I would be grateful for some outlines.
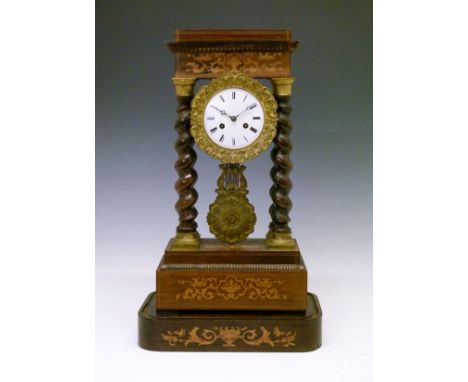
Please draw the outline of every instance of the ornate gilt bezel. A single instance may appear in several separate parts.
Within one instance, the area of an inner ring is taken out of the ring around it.
[[[242,73],[235,73],[226,75],[213,80],[208,84],[200,88],[192,102],[191,119],[191,127],[190,131],[195,141],[199,147],[209,155],[219,160],[224,163],[241,163],[254,158],[267,149],[274,138],[276,134],[277,112],[277,104],[269,89],[258,81]],[[227,88],[241,88],[253,94],[259,101],[264,111],[264,126],[258,138],[250,145],[241,149],[229,149],[221,147],[211,140],[204,128],[204,114],[206,106],[210,99],[216,94]]]

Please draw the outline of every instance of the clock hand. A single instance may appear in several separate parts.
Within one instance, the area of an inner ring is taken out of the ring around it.
[[[212,105],[210,105],[210,106],[221,113],[221,115],[225,116],[223,115],[225,115],[229,117],[230,117],[225,111],[218,108]]]
[[[221,115],[229,117],[231,120],[231,121],[235,122],[237,118],[237,116],[232,116],[226,113],[225,111],[218,108],[212,105],[210,105],[211,107],[215,109],[221,113]]]
[[[255,102],[254,104],[248,106],[236,116],[235,117],[236,119],[241,115],[246,112],[252,109],[256,106]]]

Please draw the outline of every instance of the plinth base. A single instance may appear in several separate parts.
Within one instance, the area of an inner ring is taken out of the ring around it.
[[[293,312],[218,312],[156,311],[155,304],[155,291],[146,298],[139,312],[139,346],[147,350],[168,351],[244,351],[267,352],[292,352],[311,351],[321,347],[321,320],[322,314],[317,295],[307,293],[307,309],[305,313]]]

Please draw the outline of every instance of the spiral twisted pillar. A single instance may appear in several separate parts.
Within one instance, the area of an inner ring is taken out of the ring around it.
[[[294,248],[296,244],[292,236],[292,232],[289,226],[290,219],[289,214],[292,207],[292,202],[289,196],[289,193],[293,186],[289,176],[293,166],[292,162],[289,156],[293,146],[290,138],[290,134],[292,127],[289,117],[291,110],[289,102],[291,96],[292,86],[294,78],[289,77],[287,78],[272,78],[273,88],[274,95],[278,105],[278,111],[277,134],[273,142],[273,147],[271,153],[271,157],[273,164],[270,174],[273,184],[270,190],[270,194],[272,201],[269,211],[271,217],[271,221],[269,225],[269,231],[266,238],[266,243],[269,247],[288,248]]]
[[[196,78],[173,78],[173,82],[175,86],[178,104],[175,128],[177,132],[177,139],[175,144],[175,148],[178,154],[175,166],[178,176],[175,186],[178,195],[178,199],[175,206],[179,219],[179,223],[176,229],[176,235],[173,243],[173,247],[180,247],[187,248],[198,247],[200,242],[200,236],[197,230],[196,218],[198,214],[195,204],[198,198],[198,194],[194,186],[197,180],[198,176],[194,167],[197,157],[196,153],[193,148],[194,142],[193,138],[190,133],[190,117],[191,103],[193,96],[193,87],[196,81]]]

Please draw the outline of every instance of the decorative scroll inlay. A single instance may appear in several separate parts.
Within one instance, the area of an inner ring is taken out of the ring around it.
[[[225,300],[237,300],[240,298],[246,298],[250,300],[278,300],[280,299],[287,300],[286,294],[279,292],[277,288],[285,283],[285,280],[272,280],[268,278],[253,278],[239,279],[234,276],[228,276],[224,278],[213,277],[205,278],[178,279],[178,283],[187,286],[183,293],[176,294],[176,299],[191,300],[211,300],[217,297],[221,297]]]
[[[283,331],[276,326],[274,327],[273,332],[268,331],[265,327],[261,326],[259,332],[255,329],[249,329],[246,327],[240,327],[213,327],[210,329],[205,329],[201,330],[199,327],[195,327],[188,331],[183,328],[176,330],[167,330],[166,333],[161,333],[163,339],[171,346],[197,344],[200,346],[204,346],[213,344],[219,340],[223,347],[237,347],[236,342],[240,341],[251,346],[259,346],[263,344],[269,345],[273,347],[277,346],[286,348],[295,346],[296,333]]]
[[[217,52],[215,53],[192,53],[186,55],[186,60],[184,64],[184,72],[196,74],[206,73],[210,73],[214,75],[219,75],[231,72],[242,72],[248,74],[260,72],[265,73],[274,73],[282,70],[284,65],[281,57],[285,55],[281,52],[244,52],[240,53],[236,52]]]

